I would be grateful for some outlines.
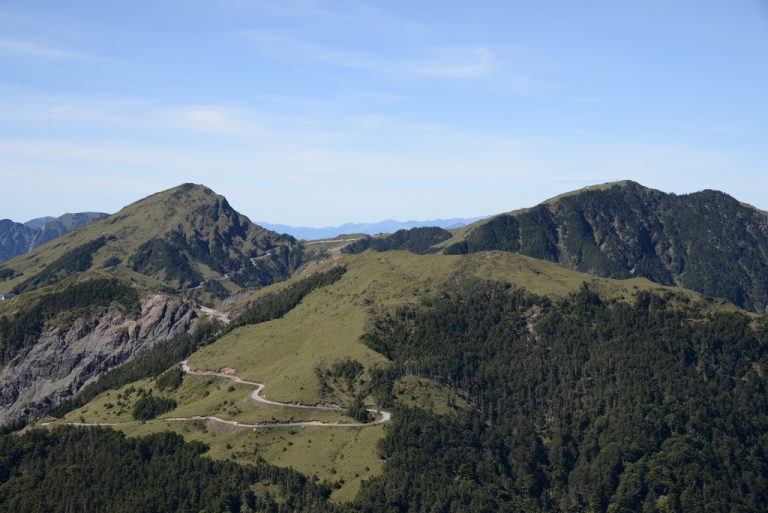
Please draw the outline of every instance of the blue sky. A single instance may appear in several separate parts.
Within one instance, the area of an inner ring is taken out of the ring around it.
[[[768,0],[512,1],[333,2],[281,0],[172,0],[116,2],[69,1],[4,1],[0,6],[0,218],[19,220],[83,210],[113,211],[143,196],[185,182],[203,183],[229,198],[231,205],[255,220],[316,226],[353,221],[476,216],[529,206],[561,192],[591,184],[626,178],[678,194],[713,187],[768,210]]]

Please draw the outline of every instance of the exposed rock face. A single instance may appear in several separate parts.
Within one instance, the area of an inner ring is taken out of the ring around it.
[[[108,308],[102,309],[65,327],[51,326],[47,327],[31,350],[14,358],[0,372],[0,424],[40,410],[47,405],[56,404],[76,394],[86,385],[107,371],[129,360],[137,353],[180,332],[187,332],[192,328],[198,316],[191,303],[182,300],[161,295],[151,295],[142,301],[140,314],[136,320],[130,319],[118,308]]]

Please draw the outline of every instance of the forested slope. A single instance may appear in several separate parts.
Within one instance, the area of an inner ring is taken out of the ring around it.
[[[549,301],[497,283],[469,282],[379,319],[365,340],[392,359],[397,373],[429,376],[463,393],[476,409],[445,419],[420,410],[396,410],[392,426],[381,448],[387,459],[384,475],[365,483],[357,504],[365,511],[500,511],[656,511],[701,512],[765,511],[768,506],[768,409],[765,369],[768,362],[768,334],[765,323],[740,313],[705,312],[700,306],[674,304],[676,300],[641,292],[634,302],[606,301],[586,288],[562,301]]]
[[[188,513],[211,512],[319,512],[326,509],[327,487],[318,486],[294,471],[273,467],[264,463],[242,466],[232,462],[219,462],[200,457],[207,447],[199,443],[186,443],[177,435],[167,433],[134,439],[112,430],[99,428],[60,428],[51,432],[32,431],[21,436],[4,436],[0,441],[0,512],[15,513],[39,512],[62,513],[147,513],[170,512]]]
[[[530,209],[497,216],[477,224],[447,246],[445,253],[458,254],[489,250],[518,252],[533,257],[557,262],[580,271],[618,279],[641,276],[662,284],[677,285],[711,296],[722,297],[742,307],[759,312],[768,312],[768,218],[765,213],[742,203],[722,192],[709,190],[685,195],[667,194],[629,181],[563,195]]]

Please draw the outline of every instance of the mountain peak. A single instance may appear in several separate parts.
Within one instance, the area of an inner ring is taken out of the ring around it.
[[[180,203],[186,201],[210,201],[211,198],[222,199],[224,197],[219,195],[214,191],[203,184],[185,183],[168,189],[154,193],[127,206],[129,207],[135,205],[143,205],[155,203],[161,203],[170,201],[174,203]]]
[[[548,199],[543,202],[545,204],[552,204],[556,203],[562,199],[601,191],[606,191],[614,188],[635,191],[654,191],[654,189],[648,188],[637,182],[630,180],[620,180],[592,185],[563,193]]]
[[[178,186],[150,195],[127,206],[105,221],[109,224],[119,223],[126,218],[140,226],[143,234],[153,237],[162,236],[169,231],[175,229],[187,230],[191,234],[204,232],[207,226],[222,223],[222,227],[228,224],[233,224],[240,235],[244,236],[252,224],[248,218],[234,210],[229,204],[224,196],[201,184],[185,183]]]
[[[456,254],[490,250],[517,252],[533,257],[558,262],[576,270],[601,276],[622,279],[642,276],[660,284],[682,286],[706,295],[723,297],[742,307],[757,311],[768,311],[768,291],[752,284],[768,282],[768,266],[764,263],[763,248],[768,247],[768,224],[764,213],[719,191],[708,190],[682,195],[671,194],[642,186],[636,182],[627,180],[593,186],[557,196],[535,207],[500,215],[474,225],[447,242],[445,252]]]
[[[125,207],[118,212],[75,232],[71,232],[6,265],[26,278],[0,284],[4,289],[12,285],[15,291],[29,290],[59,281],[65,277],[88,271],[106,270],[139,281],[149,288],[187,289],[204,285],[219,298],[243,287],[262,286],[286,278],[300,262],[300,250],[294,238],[264,229],[233,209],[225,198],[204,185],[187,183],[151,195]],[[61,272],[62,261],[78,264]]]

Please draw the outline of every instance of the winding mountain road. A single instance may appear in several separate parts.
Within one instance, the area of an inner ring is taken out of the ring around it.
[[[378,418],[368,423],[348,422],[327,422],[315,421],[281,422],[277,421],[267,422],[248,423],[223,419],[218,417],[205,415],[182,417],[159,418],[155,421],[177,421],[206,420],[242,428],[251,428],[255,430],[261,428],[290,427],[353,427],[357,428],[374,426],[385,423],[391,420],[391,413],[383,410],[370,409],[366,410]],[[181,362],[182,369],[185,374],[201,376],[208,376],[227,379],[237,383],[256,387],[250,397],[255,401],[265,404],[282,407],[308,410],[343,411],[342,407],[338,405],[311,405],[296,403],[284,403],[270,400],[260,396],[265,386],[261,383],[246,381],[235,375],[221,372],[192,370],[189,366],[187,360]],[[66,425],[81,426],[116,426],[127,423],[99,423],[71,422]],[[53,422],[40,423],[44,426],[53,424]]]
[[[175,417],[162,419],[167,421],[198,420],[208,420],[239,427],[251,428],[280,427],[305,427],[314,426],[337,427],[364,427],[377,425],[390,421],[391,413],[382,410],[368,409],[366,410],[379,418],[368,423],[338,422],[303,421],[297,422],[274,422],[246,423],[222,419],[214,416]],[[190,375],[209,376],[228,379],[237,383],[257,387],[250,396],[254,401],[275,406],[300,409],[342,411],[343,407],[336,405],[309,405],[297,403],[285,403],[269,400],[261,396],[265,385],[261,383],[246,381],[235,375],[225,373],[209,371],[194,371],[189,366],[187,360],[181,362],[183,372]]]

